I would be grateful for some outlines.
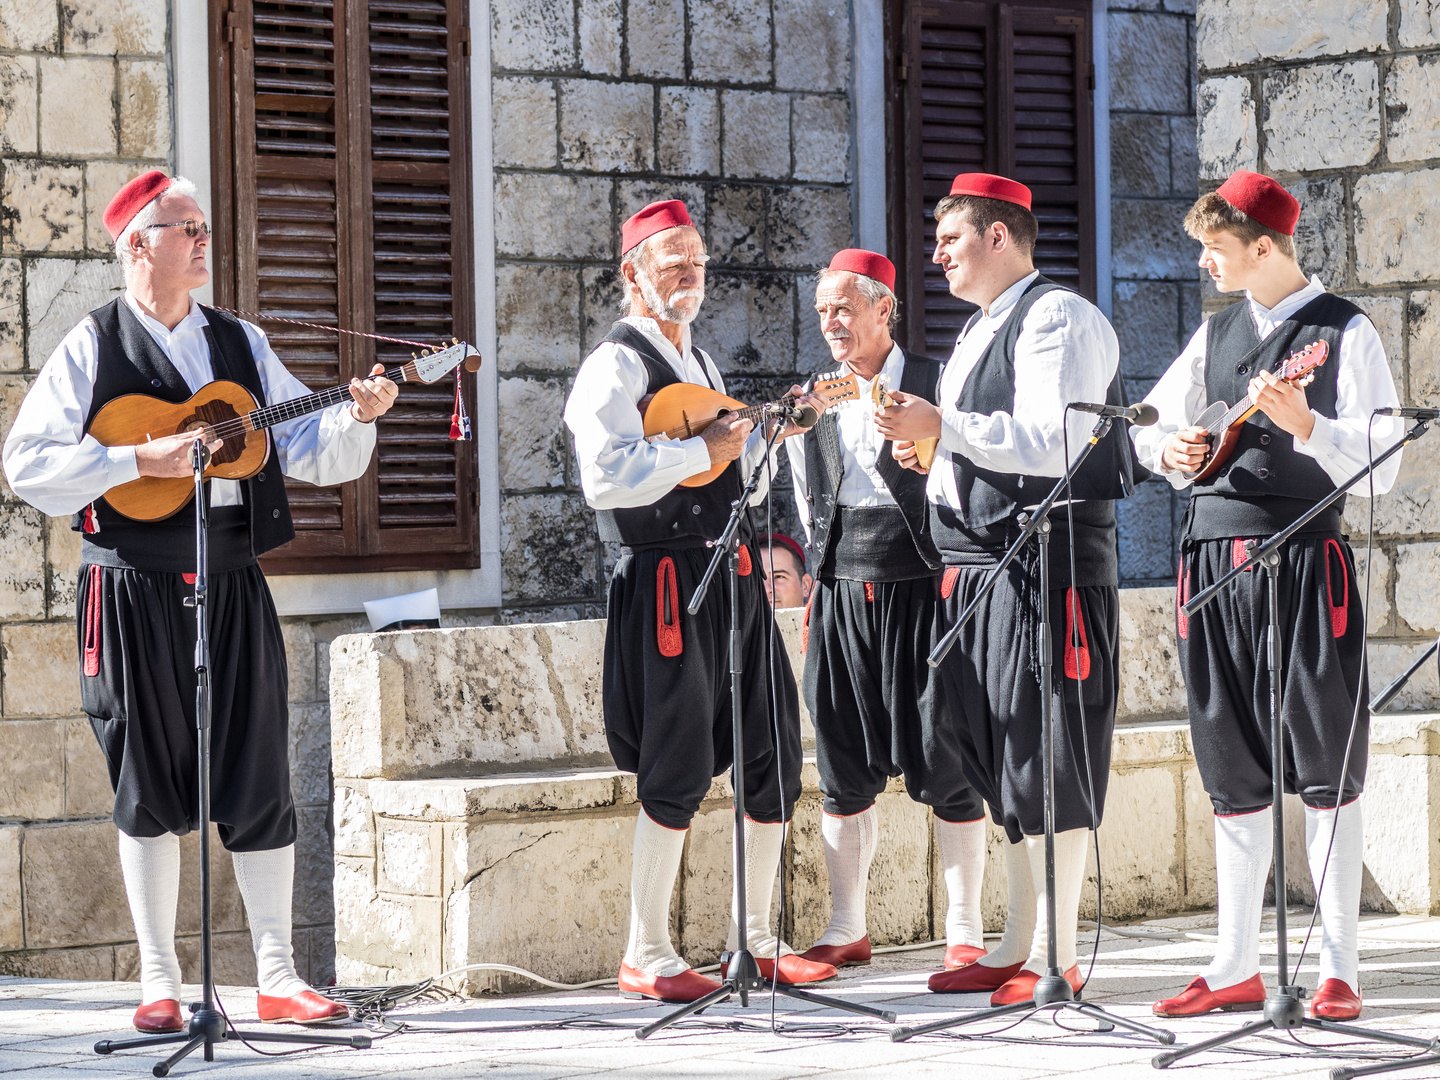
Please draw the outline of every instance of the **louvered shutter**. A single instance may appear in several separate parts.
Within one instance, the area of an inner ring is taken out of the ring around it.
[[[216,215],[215,272],[217,302],[246,310],[426,342],[473,336],[473,284],[468,273],[470,237],[465,37],[462,0],[307,0],[212,0],[213,86],[230,90],[212,95],[217,165]],[[473,445],[448,440],[454,383],[433,385],[405,385],[395,408],[379,421],[376,461],[358,482],[333,489],[287,484],[298,538],[264,561],[269,573],[473,566],[479,564]],[[318,389],[408,358],[412,347],[263,322],[278,355],[301,381]]]
[[[935,241],[933,210],[958,172],[989,171],[1012,177],[1030,186],[1041,231],[1034,262],[1042,272],[1094,300],[1095,262],[1091,33],[1088,3],[1037,5],[906,0],[897,116],[902,168],[896,205],[904,207],[891,246],[902,254],[905,295],[919,298],[902,328],[910,347],[944,358],[974,308],[950,295],[945,277],[931,260]]]

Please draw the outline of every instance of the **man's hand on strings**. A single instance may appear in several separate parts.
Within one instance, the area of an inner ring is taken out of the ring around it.
[[[1178,430],[1167,439],[1163,447],[1161,460],[1163,468],[1169,471],[1189,473],[1198,471],[1203,464],[1210,450],[1209,434],[1204,428],[1192,426]]]
[[[370,423],[387,412],[393,405],[398,396],[398,386],[388,378],[383,377],[384,366],[376,363],[367,379],[352,379],[349,388],[353,401],[351,412],[355,419],[363,423]]]
[[[194,476],[189,454],[197,436],[197,432],[182,432],[177,434],[147,441],[134,447],[139,476],[173,478]],[[221,447],[222,441],[217,439],[206,443],[206,447],[212,454]]]
[[[792,398],[791,405],[797,409],[807,405],[813,407],[818,414],[823,414],[828,405],[828,400],[821,395],[813,392],[806,393],[800,385],[793,385],[787,394]],[[808,431],[811,427],[801,427],[792,420],[786,422],[780,433],[779,438],[784,439]]]
[[[706,444],[712,465],[725,464],[738,458],[743,450],[747,439],[754,426],[753,421],[734,413],[719,418],[708,424],[699,434]]]
[[[1248,388],[1250,400],[1277,426],[1306,443],[1314,430],[1315,418],[1309,407],[1307,394],[1303,388],[1279,379],[1271,371],[1263,370],[1255,377],[1251,379]]]
[[[876,427],[885,437],[893,442],[907,441],[912,442],[924,438],[939,438],[942,430],[941,413],[937,407],[922,397],[893,390],[890,394],[895,403],[888,408],[876,411]]]

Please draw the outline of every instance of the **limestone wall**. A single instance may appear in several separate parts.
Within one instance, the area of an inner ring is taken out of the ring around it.
[[[1235,168],[1257,169],[1280,178],[1303,203],[1296,244],[1302,267],[1367,310],[1383,339],[1397,385],[1406,404],[1440,404],[1440,267],[1433,255],[1440,241],[1440,66],[1440,10],[1429,0],[1328,0],[1324,3],[1260,0],[1200,0],[1197,17],[1199,148],[1201,183],[1210,190]],[[1391,494],[1376,500],[1375,523],[1379,552],[1374,564],[1370,613],[1372,682],[1377,688],[1399,671],[1420,642],[1440,632],[1440,522],[1433,504],[1440,475],[1440,446],[1432,434],[1406,450],[1400,478]],[[1433,706],[1437,692],[1435,666],[1427,665],[1400,707]],[[1369,526],[1367,500],[1351,498],[1345,514],[1352,543],[1362,548]],[[1207,286],[1206,309],[1227,303]]]

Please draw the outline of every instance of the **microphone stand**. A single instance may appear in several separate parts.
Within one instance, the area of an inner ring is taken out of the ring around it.
[[[1144,1025],[1075,999],[1072,988],[1058,967],[1055,858],[1054,723],[1052,693],[1052,644],[1050,620],[1049,549],[1051,534],[1050,511],[1099,440],[1107,434],[1115,418],[1102,415],[1073,464],[1034,511],[1020,517],[1021,532],[952,627],[937,644],[927,660],[932,668],[938,668],[967,624],[1032,535],[1038,536],[1040,569],[1039,658],[1042,705],[1043,803],[1046,881],[1047,959],[1046,973],[1037,981],[1031,1001],[992,1007],[961,1016],[891,1030],[891,1041],[898,1042],[920,1035],[1023,1012],[1072,1010],[1099,1022],[1101,1033],[1118,1027],[1153,1038],[1162,1045],[1173,1045],[1176,1036],[1167,1030]]]
[[[1292,523],[1262,543],[1249,545],[1247,558],[1180,607],[1187,618],[1194,616],[1243,573],[1259,564],[1266,574],[1268,616],[1266,653],[1269,679],[1269,706],[1271,735],[1274,872],[1276,902],[1277,986],[1264,1000],[1263,1019],[1245,1024],[1231,1032],[1154,1056],[1152,1066],[1161,1070],[1180,1060],[1272,1028],[1282,1031],[1303,1027],[1339,1033],[1353,1037],[1434,1050],[1437,1042],[1306,1016],[1303,1004],[1305,988],[1289,983],[1286,866],[1283,800],[1284,790],[1284,727],[1282,721],[1282,690],[1283,656],[1279,607],[1279,573],[1282,546],[1378,466],[1426,432],[1432,418],[1420,418],[1405,436]],[[1439,1055],[1356,1069],[1336,1068],[1330,1071],[1335,1080],[1440,1061]]]
[[[636,1031],[636,1038],[642,1040],[690,1015],[736,995],[742,1008],[749,1006],[749,994],[770,989],[784,996],[894,1023],[895,1013],[802,990],[762,977],[747,942],[746,891],[745,785],[742,719],[742,647],[739,611],[739,530],[783,424],[777,419],[766,443],[765,453],[752,471],[719,539],[713,542],[714,554],[686,610],[693,616],[698,613],[723,559],[728,561],[732,743],[732,785],[734,796],[734,902],[738,933],[737,948],[730,955],[725,978],[717,989]],[[775,961],[778,969],[779,949]]]
[[[211,712],[210,659],[207,610],[208,594],[208,512],[203,474],[211,456],[202,438],[197,437],[189,453],[194,476],[196,571],[192,595],[184,604],[195,609],[196,639],[194,658],[196,678],[196,721],[198,740],[198,795],[199,799],[202,1001],[190,1004],[191,1018],[186,1029],[177,1033],[99,1041],[93,1046],[96,1054],[107,1055],[115,1051],[180,1043],[185,1044],[153,1068],[153,1075],[164,1078],[180,1060],[203,1046],[203,1060],[213,1063],[215,1044],[230,1041],[346,1046],[359,1050],[372,1046],[370,1035],[327,1036],[306,1034],[239,1031],[217,1007],[213,976],[210,850],[210,758]]]

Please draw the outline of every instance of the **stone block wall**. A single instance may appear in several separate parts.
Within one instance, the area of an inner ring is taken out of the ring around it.
[[[1199,158],[1201,183],[1209,191],[1235,168],[1254,169],[1278,177],[1302,202],[1296,250],[1303,269],[1366,310],[1381,336],[1404,403],[1440,405],[1440,267],[1432,256],[1440,242],[1440,122],[1436,92],[1440,85],[1440,9],[1430,0],[1328,0],[1320,4],[1270,3],[1259,0],[1200,0],[1197,16]],[[1433,507],[1440,476],[1440,448],[1430,435],[1405,450],[1399,481],[1374,507],[1377,550],[1371,578],[1371,686],[1382,687],[1420,646],[1440,633],[1440,519]],[[1434,666],[1426,665],[1396,708],[1430,707],[1437,696]],[[1351,542],[1362,549],[1370,526],[1368,501],[1352,496],[1345,511]],[[1208,311],[1234,300],[1211,292],[1203,300]]]
[[[652,199],[684,199],[709,249],[708,297],[694,328],[696,342],[715,357],[732,395],[750,401],[787,389],[798,372],[813,372],[829,355],[816,326],[809,274],[852,240],[849,5],[819,0],[494,0],[491,17],[504,612],[510,622],[602,615],[608,565],[580,487],[562,407],[578,364],[618,316],[619,228],[624,219]],[[783,480],[775,501],[779,526],[794,531],[793,501]]]

